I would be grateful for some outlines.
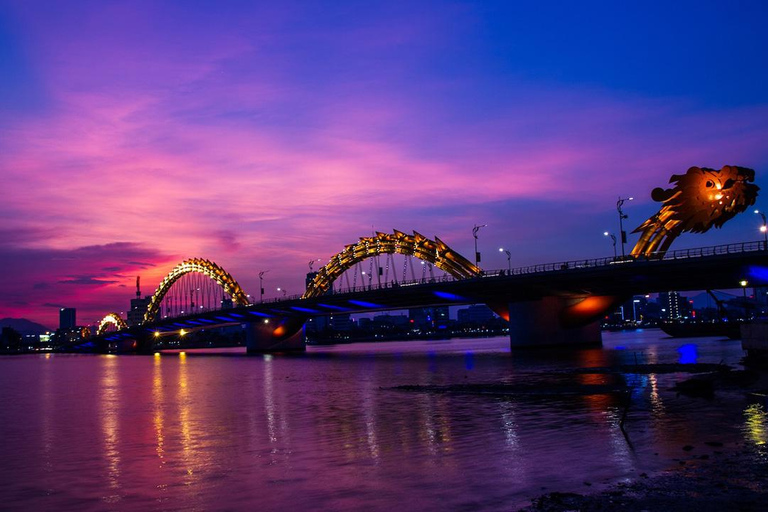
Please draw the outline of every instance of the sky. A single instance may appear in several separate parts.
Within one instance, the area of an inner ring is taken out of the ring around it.
[[[189,256],[211,259],[230,272],[248,293],[258,294],[258,272],[265,270],[266,297],[302,292],[308,260],[326,259],[373,230],[417,232],[439,238],[471,260],[474,224],[488,224],[478,235],[485,269],[508,266],[500,246],[510,250],[513,266],[613,255],[606,231],[618,232],[617,197],[635,197],[624,209],[630,231],[658,209],[649,192],[694,165],[719,168],[727,164],[755,168],[757,184],[768,192],[768,32],[768,3],[760,1],[630,2],[388,1],[384,2],[31,0],[0,0],[0,317],[24,317],[55,328],[60,307],[77,307],[79,323],[94,322],[110,311],[125,311],[138,274],[148,295],[172,267]],[[680,236],[672,249],[760,239],[758,216],[749,212],[706,234]],[[758,196],[756,207],[768,210],[768,200]]]

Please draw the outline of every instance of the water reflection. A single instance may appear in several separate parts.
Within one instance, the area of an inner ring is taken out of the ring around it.
[[[162,359],[158,353],[154,358],[152,384],[152,397],[154,409],[153,421],[156,440],[156,453],[160,461],[160,468],[165,464],[164,455],[165,457],[164,408],[163,375],[162,370]]]
[[[369,380],[363,383],[363,393],[362,400],[364,411],[364,416],[366,436],[366,441],[371,459],[377,464],[380,453],[379,441],[379,437],[376,430],[376,420],[377,416],[375,407],[376,399],[374,392],[373,382]]]
[[[0,439],[26,439],[26,443],[6,443],[0,468],[0,499],[17,509],[88,509],[88,499],[98,501],[90,509],[118,508],[122,510],[169,508],[180,510],[245,510],[258,507],[268,510],[352,510],[387,511],[397,507],[413,510],[513,510],[548,486],[547,491],[583,492],[585,480],[599,484],[677,466],[684,446],[708,438],[730,446],[743,439],[762,450],[768,447],[768,419],[765,404],[726,401],[714,403],[677,396],[671,389],[678,374],[573,373],[574,366],[605,367],[655,361],[668,363],[678,361],[677,343],[644,339],[642,348],[629,334],[619,341],[626,350],[596,350],[542,356],[507,354],[508,339],[450,342],[454,348],[436,342],[367,345],[355,352],[355,347],[313,348],[301,357],[195,357],[192,353],[147,357],[55,356],[30,362],[33,377],[25,378],[21,358],[0,368],[0,386],[9,397],[37,394],[35,402],[5,399]],[[505,395],[403,390],[399,386],[431,385],[454,389],[498,382],[534,392]],[[637,452],[632,452],[619,427],[624,405],[621,393],[584,394],[583,388],[620,387],[624,381],[633,391],[626,428]],[[697,357],[703,362],[719,362],[728,347],[719,342],[697,341]],[[34,493],[51,491],[45,504],[31,499],[30,482],[41,482]],[[733,429],[733,417],[740,418],[742,431]],[[737,346],[727,363],[742,357]]]
[[[117,357],[108,355],[102,357],[102,373],[100,385],[101,397],[100,401],[101,411],[100,415],[102,434],[102,438],[104,445],[104,454],[107,464],[106,474],[109,488],[113,490],[113,494],[104,496],[103,501],[113,503],[120,500],[120,494],[116,492],[120,488],[121,458],[119,447],[120,434],[119,425],[121,406],[120,380],[119,369],[120,362]]]
[[[434,456],[440,453],[449,453],[452,449],[451,443],[452,439],[448,412],[449,406],[446,396],[427,393],[423,393],[418,397],[419,421],[418,432],[420,433],[419,437],[423,445],[426,445],[430,454]]]
[[[648,382],[650,386],[649,398],[652,417],[656,419],[663,419],[665,415],[665,407],[659,391],[658,375],[652,373],[648,375]]]
[[[54,444],[55,428],[55,424],[53,420],[55,401],[53,394],[55,390],[55,385],[51,358],[51,354],[45,354],[46,362],[42,365],[40,382],[42,397],[40,414],[42,425],[42,435],[41,433],[42,446],[43,466],[48,473],[53,469],[52,459],[52,454],[55,448]]]
[[[744,428],[747,438],[759,447],[763,447],[768,440],[768,414],[763,404],[754,403],[747,406],[744,411],[745,423]]]
[[[697,344],[684,344],[677,349],[679,354],[679,358],[678,362],[681,364],[695,364],[698,359],[697,348]]]

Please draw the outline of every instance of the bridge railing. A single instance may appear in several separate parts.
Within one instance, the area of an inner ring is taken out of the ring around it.
[[[565,261],[505,269],[484,270],[483,274],[473,279],[557,272],[565,272],[583,269],[620,265],[638,265],[657,261],[680,260],[721,255],[747,253],[761,251],[768,251],[768,245],[763,241],[756,241],[678,250],[649,256],[635,257],[630,256],[597,258]],[[344,288],[335,289],[333,293],[353,293],[383,289],[400,288],[432,283],[449,282],[460,280],[449,275],[439,276],[406,281],[381,283],[376,282]],[[300,295],[269,300],[263,302],[278,302],[288,299],[299,299]]]

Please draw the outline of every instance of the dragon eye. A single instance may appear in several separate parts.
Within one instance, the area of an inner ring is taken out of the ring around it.
[[[706,185],[707,188],[710,188],[714,186],[714,182],[711,180],[707,180]]]

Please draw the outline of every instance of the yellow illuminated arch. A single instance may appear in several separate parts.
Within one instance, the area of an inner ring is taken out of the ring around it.
[[[110,324],[115,326],[117,330],[125,329],[128,327],[125,321],[120,317],[118,313],[113,312],[107,314],[100,322],[97,331],[97,335],[102,335]]]
[[[437,237],[433,241],[414,231],[412,236],[395,230],[392,234],[377,232],[375,236],[369,237],[361,237],[357,244],[348,245],[319,270],[313,281],[309,283],[303,298],[308,298],[322,295],[329,290],[333,282],[347,270],[363,260],[382,254],[392,254],[396,253],[415,257],[433,264],[438,268],[459,279],[474,277],[481,274],[481,269],[453,250]]]
[[[201,258],[193,258],[184,261],[172,269],[159,285],[152,297],[144,318],[144,324],[155,320],[160,310],[160,305],[164,297],[174,283],[185,274],[196,272],[204,275],[215,281],[225,292],[231,296],[234,303],[244,306],[250,304],[247,296],[240,286],[229,273],[215,263]]]

